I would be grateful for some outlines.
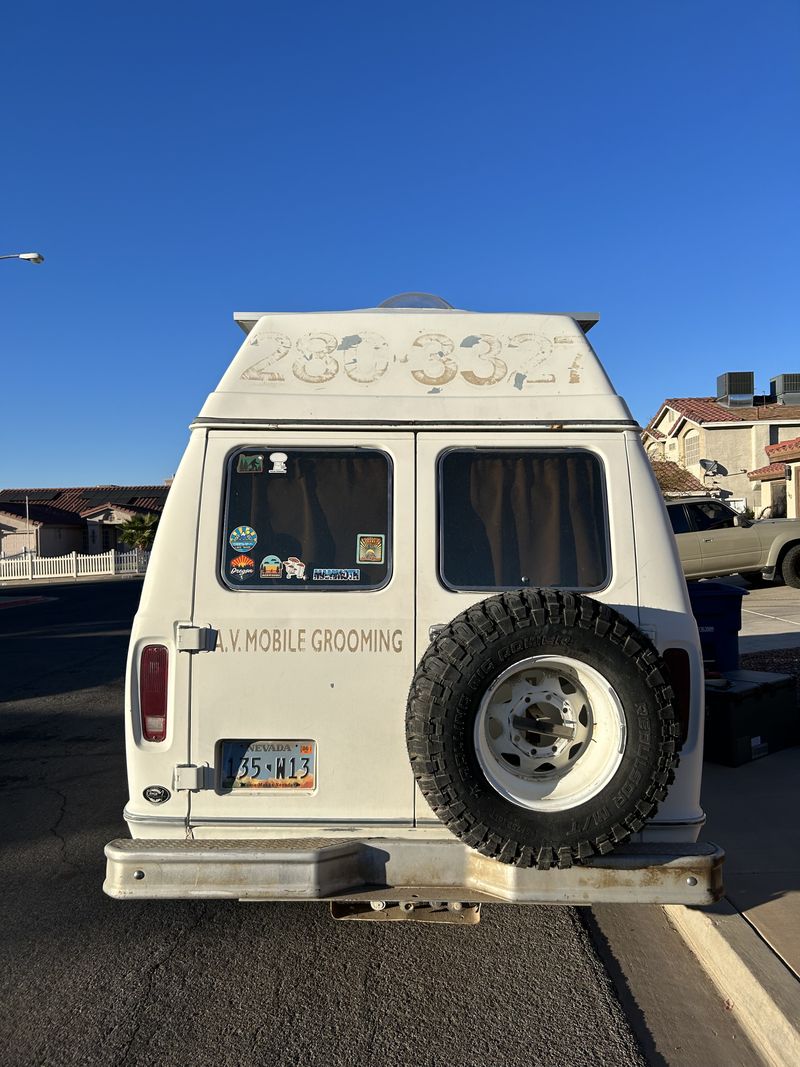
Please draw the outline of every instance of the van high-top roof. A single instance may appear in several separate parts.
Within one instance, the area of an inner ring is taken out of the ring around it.
[[[303,313],[235,313],[234,318],[248,335],[214,392],[208,398],[196,423],[203,425],[326,425],[363,424],[399,426],[498,424],[519,426],[565,424],[615,428],[636,426],[624,401],[618,396],[585,334],[599,320],[597,314],[489,313],[456,310],[441,301],[434,306],[392,306],[350,311]]]

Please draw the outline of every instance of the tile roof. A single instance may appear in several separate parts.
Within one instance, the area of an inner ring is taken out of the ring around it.
[[[87,517],[97,512],[111,508],[121,511],[133,514],[143,514],[154,513],[159,514],[163,507],[163,501],[156,501],[152,499],[143,498],[135,504],[106,503],[96,504],[80,513],[82,517]]]
[[[74,512],[42,504],[30,503],[28,507],[27,516],[33,525],[47,524],[79,526],[83,525],[81,518]],[[0,500],[0,514],[26,519],[26,503],[5,502]]]
[[[105,505],[115,505],[131,510],[161,513],[170,486],[162,485],[129,486],[110,485],[85,487],[41,489],[0,489],[0,510],[12,509],[9,513],[17,515],[19,506],[25,515],[25,496],[29,495],[29,511],[32,519],[35,507],[42,513],[42,518],[36,521],[63,523],[65,514],[70,514],[74,522],[81,524],[81,516],[87,512],[92,512]],[[47,511],[59,513],[44,518]]]
[[[747,477],[751,480],[770,480],[776,478],[785,478],[786,464],[781,462],[774,462],[766,466],[751,471],[747,473]]]
[[[800,437],[787,440],[765,446],[765,450],[769,458],[795,452],[800,450]]]
[[[757,406],[731,407],[718,403],[715,397],[691,397],[687,398],[666,398],[652,420],[648,423],[647,432],[653,434],[653,425],[666,405],[697,424],[723,422],[788,421],[800,420],[800,405],[766,404]]]
[[[651,464],[662,493],[667,494],[707,493],[707,489],[703,485],[695,476],[674,462],[670,461],[651,460]]]

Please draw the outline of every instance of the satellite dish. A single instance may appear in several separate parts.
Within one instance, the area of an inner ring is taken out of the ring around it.
[[[718,465],[717,461],[706,459],[700,459],[699,462],[705,473],[709,475],[713,475],[717,473]]]

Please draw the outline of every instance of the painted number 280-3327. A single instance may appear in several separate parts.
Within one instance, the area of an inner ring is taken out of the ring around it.
[[[323,331],[308,333],[293,342],[286,335],[272,332],[257,334],[250,340],[264,355],[240,375],[243,380],[270,383],[284,382],[288,374],[307,384],[321,384],[333,380],[342,370],[350,381],[364,384],[379,381],[393,366],[422,385],[442,388],[458,376],[470,385],[488,388],[516,375],[527,384],[555,382],[552,369],[545,370],[546,365],[552,363],[554,342],[573,343],[573,337],[551,339],[540,334],[522,333],[504,339],[488,334],[470,334],[457,341],[443,333],[420,333],[402,356],[394,356],[386,339],[377,333],[366,331],[340,338]],[[570,368],[570,381],[574,382],[580,357],[579,353]]]

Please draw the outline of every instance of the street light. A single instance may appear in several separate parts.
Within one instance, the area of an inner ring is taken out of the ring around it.
[[[0,259],[16,259],[25,260],[36,264],[40,264],[44,261],[44,257],[39,252],[28,252],[26,253],[14,254],[0,255]]]

